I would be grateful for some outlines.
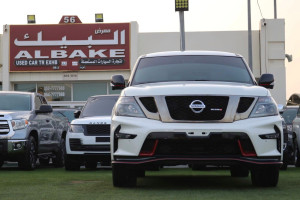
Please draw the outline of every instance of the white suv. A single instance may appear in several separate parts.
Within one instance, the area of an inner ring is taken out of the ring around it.
[[[191,166],[204,166],[208,165],[229,166],[232,176],[239,177],[247,177],[250,170],[253,185],[260,186],[276,186],[278,182],[279,170],[282,163],[282,122],[277,109],[277,105],[266,88],[273,88],[274,79],[272,74],[265,74],[261,76],[258,86],[244,59],[239,55],[229,53],[217,52],[185,51],[183,52],[168,52],[148,54],[139,58],[129,80],[128,87],[123,90],[112,114],[111,131],[111,152],[113,180],[114,186],[120,187],[135,186],[137,177],[145,175],[145,170],[163,166],[187,164]],[[123,89],[125,85],[124,78],[120,75],[114,75],[111,82],[113,89]]]
[[[93,169],[97,167],[98,162],[100,162],[102,166],[110,165],[110,129],[111,115],[112,109],[116,102],[119,96],[113,95],[98,95],[96,96],[89,97],[85,105],[82,110],[75,113],[75,117],[79,119],[72,120],[69,130],[66,137],[65,169],[68,170],[79,170],[81,165],[85,165],[86,168]]]

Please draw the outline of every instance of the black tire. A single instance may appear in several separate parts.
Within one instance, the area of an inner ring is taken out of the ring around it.
[[[79,171],[80,169],[81,163],[76,160],[73,158],[71,159],[66,153],[65,155],[65,170],[70,171]]]
[[[192,170],[206,170],[206,168],[207,170],[206,165],[200,164],[192,164],[191,166]]]
[[[86,161],[85,166],[86,169],[95,170],[97,167],[97,163],[98,165],[97,161]]]
[[[123,166],[114,165],[113,164],[112,169],[113,185],[116,187],[135,187],[136,185],[137,180],[137,176],[135,172]]]
[[[111,166],[111,161],[102,161],[100,162],[101,166]]]
[[[295,161],[294,159],[295,167],[300,167],[300,155],[298,145],[297,138],[294,138],[294,155]]]
[[[231,177],[248,177],[249,175],[249,170],[246,168],[242,166],[231,166],[230,169]]]
[[[251,170],[251,177],[252,183],[254,186],[265,187],[273,187],[277,186],[279,177],[279,167],[275,167],[275,166],[273,167],[269,167],[259,168]]]
[[[34,170],[36,168],[37,154],[37,149],[36,142],[33,136],[30,136],[28,140],[27,146],[25,152],[24,158],[18,162],[20,168],[27,170]]]
[[[60,167],[64,167],[65,163],[65,139],[63,138],[61,138],[60,144],[60,148],[58,150],[55,154],[55,158],[52,159],[52,161],[54,165],[54,167],[58,168]]]
[[[283,162],[282,166],[279,168],[282,170],[287,170],[287,168],[288,164],[285,162]]]
[[[51,158],[39,158],[39,162],[40,164],[45,166],[49,165],[50,159]]]

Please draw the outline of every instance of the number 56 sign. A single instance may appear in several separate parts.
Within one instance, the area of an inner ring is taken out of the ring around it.
[[[63,15],[59,23],[60,24],[65,24],[72,23],[70,24],[77,23],[82,23],[78,16],[74,16],[66,15],[64,17]]]

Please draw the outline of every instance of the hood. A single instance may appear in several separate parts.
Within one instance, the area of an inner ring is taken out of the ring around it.
[[[31,111],[14,111],[0,110],[0,115],[4,115],[5,118],[12,119],[28,119],[30,115]]]
[[[99,125],[104,124],[111,124],[111,116],[93,116],[95,117],[90,117],[80,118],[72,120],[71,124],[73,125],[78,124],[96,124],[94,125],[101,124]]]
[[[267,89],[260,86],[245,84],[228,82],[196,81],[191,81],[189,82],[165,82],[145,84],[137,85],[128,87],[124,90],[122,94],[126,96],[144,96],[165,95],[225,95],[254,96],[270,96],[270,92]]]

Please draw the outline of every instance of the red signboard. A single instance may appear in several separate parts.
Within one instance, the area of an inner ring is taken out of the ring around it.
[[[130,69],[130,35],[130,23],[120,23],[108,24],[104,23],[94,24],[78,24],[43,25],[10,25],[10,72],[33,71],[70,71],[105,70],[126,70]]]

